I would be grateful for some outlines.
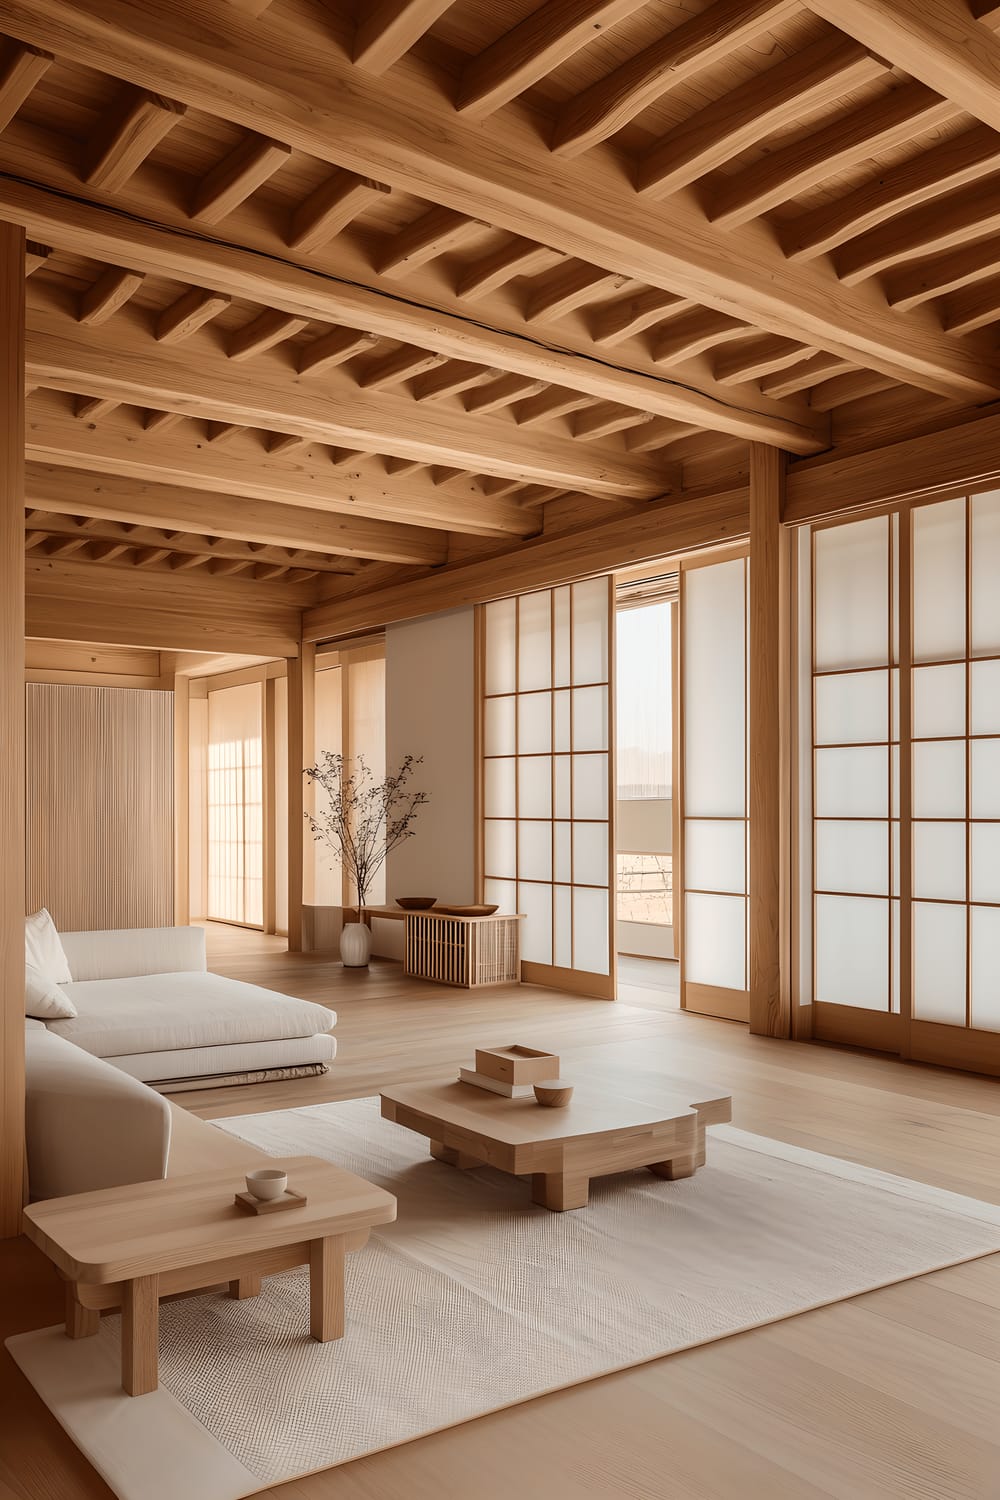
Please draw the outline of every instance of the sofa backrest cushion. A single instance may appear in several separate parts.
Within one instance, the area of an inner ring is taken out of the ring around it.
[[[204,929],[197,927],[164,927],[148,929],[133,929],[63,933],[62,942],[71,969],[73,982],[134,977],[162,973],[204,971],[207,967]]]
[[[71,1019],[77,1016],[77,1008],[66,993],[31,964],[26,963],[25,974],[25,1015],[42,1021]]]
[[[70,982],[73,976],[65,951],[52,918],[47,909],[43,908],[37,912],[25,918],[25,961],[54,984],[59,985]]]

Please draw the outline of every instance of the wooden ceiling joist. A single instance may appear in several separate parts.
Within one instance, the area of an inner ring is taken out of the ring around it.
[[[671,204],[669,237],[662,233],[662,209],[639,200],[614,163],[594,156],[584,164],[555,160],[510,110],[488,136],[443,108],[433,80],[411,73],[390,83],[360,71],[331,48],[320,73],[307,33],[265,16],[255,26],[253,47],[195,0],[174,0],[168,13],[152,0],[130,0],[131,27],[115,32],[115,69],[136,86],[151,87],[167,73],[174,97],[325,161],[386,182],[451,210],[536,239],[650,286],[687,296],[769,332],[854,358],[887,376],[957,400],[989,400],[1000,390],[997,360],[967,341],[944,335],[932,319],[916,314],[904,319],[864,288],[845,289],[821,266],[789,265],[765,236],[719,230],[678,197]],[[93,0],[84,11],[65,0],[1,0],[0,26],[18,39],[42,48],[52,40],[88,66],[100,69],[107,56],[107,29],[119,19],[118,0]],[[870,10],[877,0],[848,0],[848,10]],[[896,0],[894,10],[921,10],[914,0]],[[967,26],[991,35],[969,18]],[[678,410],[657,413],[684,419]]]
[[[160,314],[156,322],[155,335],[158,341],[169,344],[178,343],[189,337],[230,305],[232,299],[224,293],[205,291],[196,287],[184,293]]]
[[[132,297],[142,284],[144,278],[141,273],[110,268],[80,298],[76,320],[81,324],[92,327],[99,326],[111,318]]]
[[[252,381],[241,379],[224,354],[202,350],[196,367],[184,360],[181,352],[158,345],[131,327],[118,326],[113,334],[92,328],[86,340],[74,336],[70,320],[33,305],[29,317],[26,366],[29,378],[50,389],[109,398],[211,420],[295,433],[322,442],[377,453],[395,453],[424,462],[446,462],[471,472],[509,474],[531,482],[556,483],[566,488],[647,498],[660,492],[655,467],[636,463],[617,451],[589,447],[585,453],[570,441],[550,436],[536,438],[523,435],[512,445],[508,425],[492,418],[456,422],[394,390],[361,389],[341,368],[327,372],[322,390],[304,385],[291,386],[267,356],[259,356]]]
[[[82,176],[90,186],[112,193],[119,192],[147,158],[186,114],[186,106],[144,90],[128,89],[104,118],[88,146]]]
[[[434,565],[445,560],[447,545],[444,535],[415,526],[394,525],[245,497],[226,496],[170,484],[141,483],[115,476],[103,476],[29,460],[26,476],[25,500],[32,508],[64,515],[90,515],[104,520],[203,535],[207,523],[213,536],[351,557],[373,558],[402,563]]]
[[[463,403],[466,412],[486,414],[508,407],[519,401],[535,394],[545,387],[543,382],[536,382],[517,375],[503,375],[465,395]]]
[[[444,208],[434,207],[415,222],[393,237],[377,266],[380,275],[390,278],[397,278],[476,237],[483,229],[482,223],[467,216]]]
[[[272,310],[268,310],[261,313],[249,323],[231,333],[226,342],[226,353],[230,360],[239,361],[245,360],[265,351],[294,336],[308,326],[308,320]]]
[[[660,290],[651,290],[623,298],[596,312],[591,320],[591,329],[596,342],[606,346],[612,346],[690,308],[690,301]]]
[[[378,342],[377,335],[353,329],[333,329],[307,344],[301,352],[298,363],[298,374],[320,375],[329,370],[372,348]]]
[[[198,188],[192,208],[192,217],[204,224],[217,224],[270,178],[290,157],[290,147],[282,142],[251,135],[208,173]]]
[[[548,247],[515,237],[490,255],[485,256],[463,273],[457,287],[457,295],[462,299],[470,301],[489,294],[517,277],[530,276],[549,270],[565,257]]]
[[[0,75],[0,131],[6,127],[51,65],[54,59],[52,55],[30,45],[21,45],[13,48]]]
[[[310,255],[333,239],[354,219],[390,190],[386,186],[347,171],[337,171],[317,188],[301,203],[292,216],[288,238],[288,246]]]
[[[620,289],[626,279],[585,263],[574,262],[557,270],[533,291],[525,311],[528,322],[553,321],[591,302],[610,295]]]
[[[839,275],[846,285],[851,285],[903,263],[965,246],[967,242],[995,232],[1000,225],[1000,180],[995,177],[948,195],[946,202],[921,205],[854,239],[837,252],[834,259]]]
[[[374,0],[373,4],[363,7],[354,38],[353,60],[360,67],[372,73],[382,73],[407,52],[410,48],[452,4],[455,0]]]
[[[51,247],[43,245],[35,241],[27,240],[25,250],[25,278],[29,277],[36,271],[46,264],[52,253]]]

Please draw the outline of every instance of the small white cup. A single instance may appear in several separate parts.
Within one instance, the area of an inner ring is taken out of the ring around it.
[[[287,1173],[276,1169],[257,1169],[246,1174],[246,1186],[250,1194],[258,1200],[267,1201],[281,1197],[287,1189]]]

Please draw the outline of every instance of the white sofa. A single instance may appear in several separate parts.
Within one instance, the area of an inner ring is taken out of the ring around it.
[[[165,1093],[203,1085],[235,1084],[323,1072],[336,1053],[335,1013],[323,1006],[207,972],[204,930],[196,927],[60,933],[73,982],[60,985],[79,1013],[72,1019],[46,1021],[47,1031]]]

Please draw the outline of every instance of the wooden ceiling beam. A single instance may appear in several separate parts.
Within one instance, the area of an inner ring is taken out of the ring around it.
[[[78,304],[77,321],[86,326],[97,327],[109,320],[135,293],[145,280],[141,273],[110,267],[100,277],[80,298]]]
[[[802,0],[806,8],[854,38],[865,47],[922,82],[995,130],[1000,130],[1000,90],[996,87],[1000,69],[1000,37],[972,16],[966,0]]]
[[[606,403],[602,403],[579,412],[573,417],[572,428],[574,436],[579,440],[590,441],[642,425],[653,420],[651,414],[633,411]]]
[[[549,270],[564,259],[563,253],[530,241],[515,237],[496,251],[470,266],[462,273],[457,288],[457,297],[469,301],[491,293],[515,278],[530,276]]]
[[[627,432],[625,438],[626,446],[630,452],[650,452],[659,450],[669,446],[698,430],[685,424],[673,422],[655,417],[651,422]],[[680,488],[679,478],[675,487]]]
[[[122,404],[117,401],[104,398],[85,397],[81,396],[75,399],[74,406],[74,414],[77,419],[91,422],[95,422],[115,411]]]
[[[821,381],[833,376],[848,373],[853,369],[850,363],[828,354],[815,354],[810,358],[795,364],[790,368],[765,377],[760,384],[768,393],[775,395],[794,394],[807,390]]]
[[[262,312],[241,328],[231,332],[226,341],[226,353],[229,359],[238,362],[251,358],[294,336],[308,326],[308,320],[269,309]]]
[[[895,218],[840,247],[833,258],[837,272],[844,284],[853,285],[902,263],[965,247],[969,242],[997,232],[1000,225],[1000,181],[990,180],[950,194],[946,202],[925,204]]]
[[[50,157],[41,162],[36,151],[23,154],[9,136],[0,138],[0,164],[13,175],[0,178],[0,216],[25,224],[29,234],[44,235],[67,251],[196,284],[194,292],[179,299],[176,308],[198,308],[198,289],[227,298],[232,294],[320,322],[343,324],[368,339],[382,337],[431,345],[449,357],[482,363],[533,380],[576,388],[591,397],[616,401],[753,440],[772,441],[792,452],[816,452],[829,441],[825,424],[800,403],[789,405],[754,399],[744,406],[726,393],[689,384],[674,386],[652,369],[621,368],[592,358],[593,346],[588,336],[560,326],[558,343],[550,336],[543,342],[525,338],[522,314],[501,315],[502,327],[467,319],[457,298],[453,310],[426,307],[357,283],[353,265],[339,278],[280,260],[281,240],[257,230],[251,248],[242,249],[189,234],[186,217],[164,195],[131,188],[142,222],[81,201],[69,201],[76,183],[72,172]],[[43,174],[48,187],[22,180]]]
[[[392,237],[385,251],[376,264],[379,275],[392,279],[405,277],[407,273],[466,242],[480,233],[484,227],[483,222],[445,208],[436,206],[431,208],[418,219]]]
[[[467,412],[485,415],[509,406],[546,388],[543,382],[532,381],[521,376],[503,375],[472,391],[464,397],[463,404]]]
[[[53,55],[30,45],[16,45],[10,52],[0,78],[0,130],[5,129],[40,80],[54,61]]]
[[[288,461],[276,455],[266,457],[259,442],[233,443],[222,454],[204,441],[193,423],[165,437],[147,431],[137,442],[134,418],[127,410],[98,425],[78,422],[53,393],[41,392],[29,402],[27,442],[30,456],[37,460],[143,482],[162,480],[212,493],[285,504],[353,517],[361,514],[374,520],[496,537],[523,535],[524,525],[516,508],[490,499],[481,481],[469,480],[458,494],[444,494],[421,475],[401,483],[399,477],[423,466],[408,465],[379,473],[377,466],[332,465],[330,452],[318,445]],[[370,539],[379,542],[383,535],[377,527]],[[395,475],[391,484],[386,481],[386,473]]]
[[[858,361],[900,380],[957,400],[992,400],[1000,386],[998,360],[976,344],[944,335],[929,316],[901,318],[865,287],[846,290],[822,267],[788,266],[769,237],[750,224],[736,234],[714,229],[686,199],[671,203],[669,236],[663,233],[663,210],[645,203],[630,189],[617,162],[596,153],[585,163],[557,162],[539,146],[532,124],[511,111],[487,133],[443,110],[436,81],[415,69],[389,84],[352,68],[334,47],[316,68],[316,32],[266,16],[253,27],[252,46],[241,28],[234,32],[196,0],[174,0],[168,11],[154,0],[128,0],[128,27],[118,26],[121,0],[91,0],[85,9],[63,0],[0,0],[0,27],[37,47],[53,37],[82,64],[99,68],[106,62],[108,27],[115,28],[115,72],[144,87],[168,73],[173,96],[318,157],[502,228],[546,243],[609,270],[745,318],[766,332],[794,338]],[[746,415],[687,387],[669,386],[670,405],[634,404],[680,420],[699,420],[695,407],[713,410],[717,429],[748,437]],[[825,443],[824,422],[790,442],[772,432],[766,439],[798,452]],[[0,213],[10,218],[9,201],[25,202],[25,184],[0,182]],[[625,399],[607,389],[593,392],[601,399]]]
[[[226,496],[166,483],[138,483],[120,476],[103,476],[34,460],[27,464],[25,503],[44,511],[66,515],[87,514],[101,519],[202,535],[209,517],[213,536],[339,555],[432,565],[443,562],[447,547],[445,534],[414,526],[385,523],[240,496]]]
[[[975,283],[943,299],[939,306],[943,326],[947,331],[962,332],[972,332],[987,326],[1000,319],[1000,282],[990,280],[986,285]]]
[[[648,0],[558,0],[541,6],[465,64],[460,77],[455,107],[469,119],[482,119],[524,92],[616,23],[643,7]]]
[[[908,143],[913,137],[956,116],[957,107],[920,83],[909,83],[861,108],[843,114],[805,138],[777,149],[733,175],[711,193],[708,208],[709,220],[726,228],[734,228],[797,196],[802,192],[886,150]]]
[[[412,390],[415,401],[431,401],[445,398],[477,387],[494,380],[497,374],[495,370],[461,362],[452,361],[421,376],[414,383]]]
[[[639,159],[636,182],[643,194],[662,197],[685,187],[782,127],[794,124],[804,113],[884,74],[886,64],[846,37],[825,37],[800,52],[794,53],[694,114],[644,152]]]
[[[517,475],[525,481],[558,484],[566,488],[647,498],[660,492],[655,469],[613,451],[584,450],[567,439],[522,437],[512,446],[508,425],[487,418],[456,421],[449,415],[417,404],[407,395],[372,389],[373,380],[384,387],[386,371],[369,375],[367,389],[359,387],[341,368],[328,373],[322,390],[291,383],[266,355],[259,358],[252,382],[240,377],[223,354],[201,350],[197,366],[130,327],[108,333],[93,329],[82,340],[68,319],[33,302],[30,315],[26,367],[30,378],[51,389],[104,397],[210,420],[296,433],[320,442],[371,452],[396,453],[425,462],[443,462],[474,472]]]
[[[808,260],[829,252],[853,238],[875,229],[890,218],[985,177],[1000,166],[1000,143],[993,129],[979,124],[878,175],[846,195],[801,214],[779,227],[779,238],[787,256],[794,261]]]
[[[358,383],[363,390],[380,390],[404,383],[408,379],[420,375],[445,363],[446,357],[440,354],[408,346],[404,346],[385,357],[359,374]]]
[[[756,331],[744,322],[708,309],[697,309],[669,321],[654,338],[652,351],[654,360],[667,364],[678,363],[696,356],[723,343],[746,337]]]
[[[82,172],[83,180],[91,186],[112,193],[120,192],[142,164],[187,112],[186,106],[145,90],[129,88],[101,120],[88,146]]]
[[[25,278],[29,277],[37,270],[46,264],[52,253],[51,247],[43,245],[35,241],[27,240],[25,250]]]
[[[282,142],[255,135],[248,137],[209,172],[199,186],[193,202],[192,217],[202,224],[218,223],[248,198],[286,163],[291,153],[290,147]]]
[[[595,398],[556,387],[550,387],[535,395],[520,401],[515,405],[514,414],[519,427],[528,427],[573,413],[594,404]]]
[[[714,362],[714,374],[721,384],[739,384],[749,380],[757,380],[800,363],[816,352],[794,341],[771,337],[756,339],[745,347],[723,354]]]
[[[181,342],[218,315],[231,304],[231,298],[223,293],[206,291],[195,286],[182,295],[158,316],[155,328],[155,336],[158,341],[168,344]]]
[[[655,289],[632,294],[596,311],[591,319],[590,326],[595,342],[607,347],[615,345],[670,317],[690,309],[693,305],[688,299]]]
[[[349,171],[339,170],[317,187],[292,214],[287,242],[289,246],[305,254],[312,254],[333,239],[354,219],[391,190],[384,185]]]
[[[930,300],[959,290],[994,276],[1000,269],[1000,250],[994,237],[910,266],[901,266],[881,279],[885,295],[889,304],[906,312]]]
[[[552,151],[565,156],[575,156],[620,130],[652,103],[773,27],[798,7],[793,0],[717,0],[704,11],[621,64],[617,69],[581,92],[560,110],[552,135]]]
[[[346,362],[357,355],[372,349],[379,341],[377,335],[350,328],[336,328],[320,336],[304,347],[299,356],[298,371],[300,375],[319,375]]]
[[[610,295],[622,287],[627,279],[585,263],[574,261],[557,269],[530,293],[525,314],[528,322],[544,322],[553,321],[591,302]]]
[[[363,6],[354,37],[353,60],[357,66],[373,74],[380,74],[401,58],[451,5],[455,0],[376,0],[373,4]]]
[[[169,410],[150,409],[144,412],[143,423],[143,430],[148,433],[161,433],[182,423],[186,420],[186,413]],[[127,402],[127,397],[122,399]],[[123,404],[121,399],[118,404]]]

